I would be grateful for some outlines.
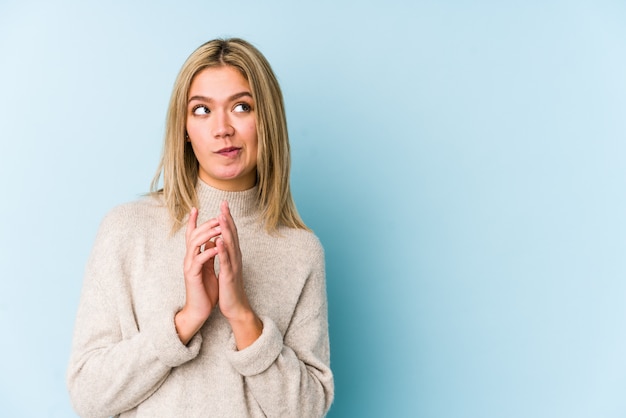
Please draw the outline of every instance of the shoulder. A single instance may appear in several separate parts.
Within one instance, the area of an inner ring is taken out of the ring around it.
[[[167,211],[160,198],[147,195],[141,197],[134,201],[124,203],[114,207],[106,214],[103,220],[103,223],[115,224],[120,223],[134,223],[161,217],[167,214]]]
[[[131,231],[153,228],[156,225],[160,225],[167,224],[168,213],[166,208],[160,198],[149,195],[141,197],[134,201],[121,204],[112,208],[104,217],[100,225],[99,231],[99,235],[116,235],[123,234],[127,236]]]
[[[320,240],[312,231],[303,229],[293,228],[280,228],[278,232],[279,234],[279,239],[283,241],[291,254],[296,257],[300,255],[305,258],[311,260],[316,260],[323,263],[324,257],[324,251],[323,246]]]
[[[118,260],[115,262],[130,262],[138,257],[139,253],[145,250],[149,242],[162,242],[169,236],[171,228],[166,207],[160,203],[158,199],[151,196],[144,196],[134,201],[121,204],[112,208],[104,217],[101,222],[94,240],[91,259],[97,264],[102,263],[114,264],[112,260]]]

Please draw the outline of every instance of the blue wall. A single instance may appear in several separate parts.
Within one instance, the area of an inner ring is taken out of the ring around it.
[[[146,192],[160,153],[165,111],[173,80],[185,57],[202,42],[217,36],[241,36],[254,42],[271,61],[284,89],[293,149],[293,188],[301,214],[320,237],[327,250],[332,365],[336,375],[336,399],[330,417],[626,417],[626,4],[617,1],[503,2],[480,1],[312,2],[169,2],[5,1],[0,2],[0,315],[0,416],[73,417],[63,379],[84,266],[100,219],[113,206]]]

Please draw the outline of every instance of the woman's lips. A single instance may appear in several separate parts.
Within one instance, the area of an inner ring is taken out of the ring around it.
[[[242,148],[234,147],[227,147],[217,151],[216,153],[223,156],[232,158],[238,155],[241,149]]]

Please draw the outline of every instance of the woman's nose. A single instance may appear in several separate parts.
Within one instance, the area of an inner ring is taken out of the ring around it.
[[[212,133],[215,138],[219,138],[231,136],[233,135],[234,131],[228,112],[224,111],[214,111],[213,114],[213,120]]]

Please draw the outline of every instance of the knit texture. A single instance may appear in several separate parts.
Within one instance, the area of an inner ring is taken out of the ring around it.
[[[299,229],[281,228],[276,235],[268,234],[261,223],[256,188],[241,192],[225,192],[213,188],[200,181],[197,187],[200,208],[198,224],[218,215],[221,201],[227,200],[237,227],[243,259],[244,284],[251,306],[263,322],[263,334],[249,347],[237,352],[230,326],[216,307],[202,328],[186,346],[181,343],[175,330],[174,317],[185,303],[183,264],[185,252],[185,227],[172,235],[167,209],[157,198],[149,197],[116,207],[103,219],[87,266],[76,321],[71,355],[67,378],[70,395],[75,410],[83,417],[320,417],[327,412],[335,394],[330,364],[324,255],[320,242],[313,233]]]

